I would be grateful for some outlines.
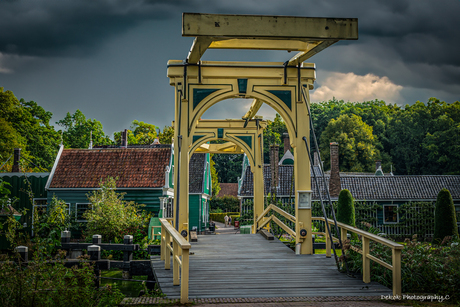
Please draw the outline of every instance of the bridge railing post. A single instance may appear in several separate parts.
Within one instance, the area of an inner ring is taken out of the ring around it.
[[[180,279],[179,260],[178,262],[179,254],[179,246],[173,240],[173,285],[180,285]]]
[[[331,243],[330,234],[328,230],[328,228],[326,224],[327,222],[325,224],[326,241],[326,257],[330,258],[331,256]]]
[[[393,277],[392,275],[393,281],[393,294],[394,296],[398,295],[400,296],[402,295],[401,274],[401,256],[402,250],[398,249],[392,249],[392,264],[393,268],[392,271]]]
[[[362,236],[362,250],[363,270],[363,282],[366,283],[370,283],[371,280],[370,275],[370,260],[368,256],[370,252],[370,240],[366,236]]]
[[[181,260],[182,260],[181,281],[181,303],[184,303],[183,304],[188,302],[189,282],[189,250],[185,250],[182,254]]]

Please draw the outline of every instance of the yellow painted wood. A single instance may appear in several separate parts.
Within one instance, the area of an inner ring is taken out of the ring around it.
[[[182,255],[182,259],[181,280],[181,303],[183,304],[188,303],[189,283],[189,251],[185,249]]]
[[[401,253],[402,251],[397,249],[393,249],[392,253],[393,275],[393,295],[402,295],[401,274]]]
[[[363,260],[363,281],[367,283],[370,282],[370,260],[374,261],[379,264],[391,270],[393,274],[393,295],[401,295],[402,291],[401,284],[401,253],[404,246],[397,243],[376,235],[348,225],[338,222],[337,223],[341,230],[342,243],[347,231],[358,234],[362,237],[362,243],[363,247],[362,250],[353,246],[349,247],[354,251],[362,254]],[[378,258],[370,254],[369,246],[370,244],[370,240],[374,241],[392,248],[392,264],[389,264]],[[313,217],[312,220],[325,221],[324,217]],[[333,225],[334,221],[331,219],[327,219],[328,223]]]
[[[338,227],[357,234],[363,236],[365,236],[374,241],[378,242],[387,246],[393,249],[402,249],[405,247],[404,246],[400,244],[384,238],[380,236],[367,232],[356,227],[351,226],[340,222],[337,222]],[[312,217],[313,220],[317,220],[324,221],[324,217]],[[334,224],[334,220],[330,219],[327,220],[329,224]]]
[[[169,244],[170,240],[170,236],[169,232],[168,232],[165,227],[165,255],[164,259],[165,263],[165,269],[168,270],[170,269],[171,255],[170,246]]]
[[[190,243],[171,225],[169,220],[164,218],[159,218],[162,227],[162,255],[161,259],[165,261],[165,269],[170,269],[171,252],[173,256],[173,285],[181,285],[181,302],[185,303],[188,302],[189,262],[189,250],[191,247]],[[172,248],[169,243],[172,241]],[[164,244],[163,242],[164,237]]]
[[[344,242],[347,240],[347,229],[342,227],[341,229],[340,227],[341,235],[340,233],[341,237],[341,241]]]
[[[329,18],[307,17],[279,16],[251,15],[232,15],[216,14],[184,13],[182,20],[182,36],[202,36],[240,38],[269,38],[278,39],[295,38],[315,40],[344,39],[358,39],[358,20],[355,18]]]
[[[272,220],[292,237],[295,237],[296,233],[277,218],[277,217],[272,215]]]
[[[165,256],[166,250],[165,246],[166,238],[166,231],[162,225],[161,227],[161,233],[160,254],[160,258],[163,262],[165,260]]]
[[[179,255],[178,257],[179,251],[178,253],[179,246],[178,244],[174,242],[173,245],[173,285],[180,285],[180,267],[178,259]]]
[[[293,66],[298,65],[305,61],[326,48],[337,42],[339,40],[333,40],[331,41],[324,41],[316,45],[311,48],[304,51],[300,52],[293,57],[289,60],[288,65]]]
[[[374,256],[370,254],[367,254],[366,257],[373,261],[374,261],[379,264],[391,270],[393,270],[393,266],[392,265],[385,262]]]
[[[163,218],[159,219],[166,232],[166,234],[171,237],[174,242],[178,244],[181,249],[190,249],[191,245],[185,238],[181,236],[179,232],[175,230],[175,228],[169,223],[167,219]]]
[[[214,37],[214,39],[221,39],[213,41],[209,46],[208,49],[236,49],[269,50],[303,51],[303,52],[312,48],[317,45],[321,43],[321,41],[312,41],[308,39],[281,39],[277,40],[263,39],[233,39],[229,38],[229,39],[218,38]]]
[[[326,230],[325,232],[326,236],[326,257],[330,258],[331,256],[331,247],[330,232]]]
[[[254,99],[252,104],[251,104],[250,108],[246,114],[241,118],[244,119],[252,119],[257,113],[260,108],[263,104],[263,101],[262,101],[258,99]]]
[[[255,221],[258,222],[267,214],[272,210],[282,215],[288,219],[293,222],[295,222],[295,216],[294,216],[290,214],[278,207],[272,204],[270,204],[262,213],[260,217]]]
[[[370,242],[369,238],[365,236],[362,236],[362,249],[363,269],[363,282],[366,283],[370,283],[371,279],[370,278],[370,260],[368,256],[367,255],[369,254],[370,250],[369,248]]]
[[[196,37],[186,61],[195,65],[207,49],[244,49],[301,51],[289,61],[288,66],[297,65],[336,42],[345,39],[358,39],[358,20],[354,18],[322,18],[279,16],[241,15],[228,15],[184,13],[182,35]]]
[[[191,49],[189,53],[187,58],[190,64],[191,63],[197,63],[205,52],[212,42],[212,39],[207,37],[196,37],[194,41]]]

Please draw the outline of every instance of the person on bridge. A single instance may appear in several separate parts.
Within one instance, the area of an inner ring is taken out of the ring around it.
[[[224,218],[225,223],[225,227],[227,227],[229,219],[228,215],[227,214]]]

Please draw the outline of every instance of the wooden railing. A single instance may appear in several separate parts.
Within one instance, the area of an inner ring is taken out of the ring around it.
[[[277,218],[276,216],[272,215],[266,219],[265,216],[270,210],[272,210],[287,218],[289,220],[294,223],[296,223],[296,218],[292,215],[288,213],[276,206],[272,204],[270,204],[261,214],[256,220],[257,229],[261,229],[271,221],[273,221],[285,231],[293,238],[297,237],[296,236],[296,233],[290,228]],[[261,222],[260,224],[258,223]]]
[[[169,270],[171,263],[171,253],[173,257],[173,285],[180,285],[181,289],[180,293],[181,299],[180,298],[182,304],[188,303],[189,277],[189,250],[191,247],[190,243],[171,225],[168,219],[160,218],[161,226],[161,260],[165,262],[165,269]]]
[[[402,295],[401,282],[401,252],[404,246],[379,236],[340,222],[337,222],[340,232],[341,241],[344,242],[347,238],[348,231],[361,236],[362,244],[362,250],[356,247],[351,247],[352,250],[361,254],[363,258],[363,282],[368,283],[371,281],[370,274],[370,260],[371,260],[391,270],[393,277],[393,295]],[[392,249],[392,263],[390,264],[370,254],[370,242],[371,240],[389,247]],[[314,232],[314,234],[323,234],[326,238],[326,256],[331,257],[331,245],[328,231],[324,232]],[[312,220],[316,220],[325,222],[325,217],[312,217]],[[328,218],[327,223],[334,225],[334,220]],[[332,238],[338,242],[338,238]]]

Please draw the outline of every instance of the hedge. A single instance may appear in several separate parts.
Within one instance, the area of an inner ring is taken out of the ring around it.
[[[228,212],[226,213],[210,213],[210,220],[213,221],[224,223],[225,223],[225,218],[224,220],[225,215],[231,216],[232,218],[232,224],[236,217],[239,217],[239,212]]]

